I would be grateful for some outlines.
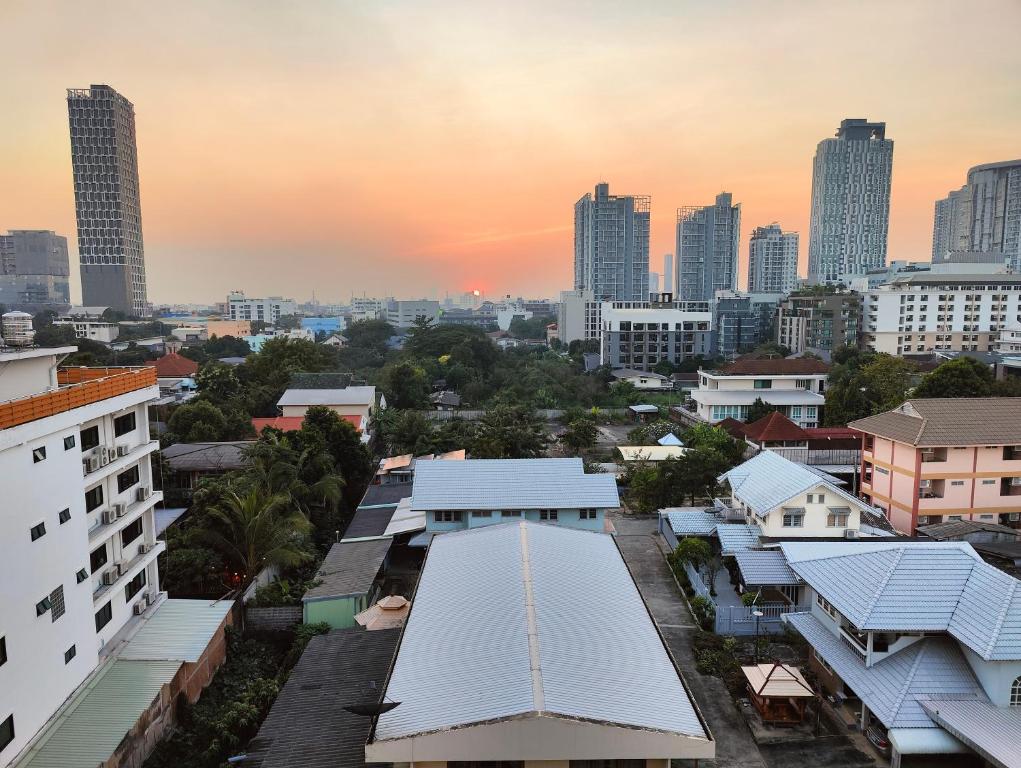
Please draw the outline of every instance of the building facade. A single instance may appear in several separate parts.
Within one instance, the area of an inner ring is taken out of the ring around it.
[[[420,319],[436,322],[440,313],[440,305],[438,301],[421,299],[422,300],[391,300],[387,303],[385,318],[387,322],[397,328],[410,328]]]
[[[4,585],[4,619],[0,627],[0,719],[13,738],[0,742],[0,765],[7,765],[85,679],[98,667],[103,647],[133,618],[137,605],[147,606],[158,590],[157,556],[165,546],[156,539],[153,509],[163,494],[153,491],[149,457],[159,445],[149,438],[147,404],[159,397],[155,369],[71,369],[57,373],[57,364],[76,348],[0,347],[3,401],[0,405],[0,477],[4,477],[4,515],[0,516],[0,572]]]
[[[296,315],[298,311],[297,303],[292,299],[286,299],[279,297],[255,298],[247,298],[243,291],[235,291],[228,295],[227,310],[230,321],[259,321],[271,326],[275,324],[282,316],[289,316]]]
[[[641,301],[648,296],[650,212],[651,200],[648,196],[626,196],[610,195],[608,183],[598,183],[593,194],[586,193],[575,205],[574,242],[574,289],[591,290],[597,300]]]
[[[1004,253],[1013,271],[1021,273],[1021,159],[977,166],[969,170],[967,178],[967,196],[965,209],[958,232],[958,250]]]
[[[893,151],[893,140],[885,138],[886,124],[863,119],[846,119],[841,122],[835,138],[824,139],[818,145],[813,164],[813,174],[809,250],[809,281],[813,283],[833,283],[886,264]]]
[[[783,294],[743,294],[735,292],[718,292],[713,307],[712,336],[712,353],[715,357],[731,360],[757,346],[772,337],[778,304],[784,298]]]
[[[799,236],[797,232],[784,232],[778,224],[774,223],[766,227],[759,227],[753,231],[749,244],[749,258],[748,291],[763,293],[790,293],[798,287],[798,260]]]
[[[960,250],[959,236],[961,223],[967,199],[967,186],[959,190],[950,192],[947,197],[936,201],[934,208],[933,238],[931,258],[931,263],[939,263],[945,260],[948,254],[954,251]]]
[[[661,361],[675,364],[697,357],[708,357],[711,350],[712,313],[708,302],[676,302],[667,300],[652,302],[604,302],[600,314],[600,344],[601,364],[613,367],[648,371]]]
[[[1002,329],[1021,321],[1021,274],[948,274],[931,272],[900,277],[867,293],[864,300],[863,344],[869,349],[896,355],[921,353],[935,350],[987,352],[992,349]]]
[[[69,262],[66,238],[46,230],[11,230],[5,235],[0,235],[0,303],[11,309],[16,309],[52,306],[65,307],[70,304],[69,275]]]
[[[108,85],[93,85],[86,89],[68,89],[67,94],[83,304],[109,307],[133,316],[149,315],[141,218],[134,108],[131,102]]]
[[[778,344],[789,349],[792,355],[810,351],[825,358],[840,346],[857,346],[862,322],[862,296],[853,292],[841,292],[822,295],[792,295],[780,302],[776,324]]]
[[[740,235],[740,204],[734,205],[731,193],[722,192],[711,206],[687,206],[678,209],[676,228],[676,297],[683,301],[712,301],[717,290],[737,290],[738,258]]]

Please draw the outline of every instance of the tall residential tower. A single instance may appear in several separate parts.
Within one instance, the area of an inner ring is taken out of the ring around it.
[[[627,301],[648,301],[650,212],[651,200],[648,196],[615,196],[609,194],[607,183],[598,183],[595,188],[595,194],[585,194],[575,205],[575,289],[592,291],[596,299]]]
[[[893,149],[893,140],[885,138],[886,123],[870,122],[866,119],[846,119],[841,122],[835,138],[827,138],[820,142],[814,159],[809,250],[809,281],[813,283],[838,282],[846,276],[860,275],[886,264]]]
[[[756,228],[753,232],[749,244],[749,258],[748,291],[752,293],[779,293],[788,294],[797,288],[798,277],[797,273],[798,259],[799,236],[797,232],[784,232],[776,222],[768,226]]]
[[[932,263],[941,263],[946,261],[950,252],[961,250],[958,242],[961,220],[967,200],[967,187],[963,187],[959,190],[950,192],[947,197],[936,201],[934,208],[933,240],[931,258]]]
[[[33,309],[45,306],[67,307],[70,303],[69,282],[69,260],[66,238],[48,230],[13,230],[4,235],[0,235],[0,302],[9,308]]]
[[[148,307],[141,221],[134,109],[132,103],[107,85],[93,85],[87,89],[68,89],[67,93],[83,302],[86,306],[107,306],[134,316],[148,315]]]
[[[678,209],[676,231],[676,298],[683,301],[712,301],[717,290],[737,290],[738,254],[740,234],[740,205],[733,204],[731,193],[722,192],[716,198],[715,204],[708,206],[687,206]]]

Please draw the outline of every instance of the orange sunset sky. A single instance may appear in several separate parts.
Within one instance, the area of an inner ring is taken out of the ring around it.
[[[652,270],[673,250],[675,208],[710,202],[718,191],[729,190],[742,205],[742,277],[751,229],[775,221],[802,234],[802,273],[807,257],[811,160],[817,143],[849,116],[883,120],[895,145],[889,259],[925,260],[930,255],[933,200],[960,186],[971,165],[1021,157],[1021,0],[794,2],[715,0],[659,2],[267,2],[61,2],[6,0],[0,4],[5,59],[0,71],[0,228],[46,228],[68,236],[77,296],[77,254],[65,89],[107,82],[135,103],[149,294],[152,301],[221,301],[228,290],[342,301],[354,294],[438,297],[477,286],[490,295],[552,296],[572,284],[572,204],[602,178],[613,192],[652,195]]]

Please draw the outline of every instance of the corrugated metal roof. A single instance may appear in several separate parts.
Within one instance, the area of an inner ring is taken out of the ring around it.
[[[744,583],[749,586],[788,585],[794,585],[802,583],[800,579],[787,563],[786,559],[780,550],[744,550],[735,552],[734,556],[740,570]]]
[[[866,667],[857,655],[810,613],[786,614],[785,620],[793,626],[881,721],[888,728],[933,728],[937,727],[922,709],[921,701],[937,698],[988,700],[958,647],[951,639],[934,637],[924,638],[870,667]]]
[[[128,660],[172,660],[186,662],[198,661],[216,632],[233,606],[233,602],[229,600],[215,601],[179,599],[168,599],[157,606],[152,616],[144,619],[142,626],[118,653],[118,658]]]
[[[374,737],[383,740],[535,713],[704,737],[705,731],[611,535],[522,521],[436,536],[430,548],[385,695],[402,705],[380,716]]]
[[[986,660],[1021,660],[1021,582],[984,562],[967,542],[928,542],[878,541],[865,543],[783,542],[780,546],[793,570],[861,630],[946,631]]]
[[[372,586],[389,551],[393,541],[389,536],[383,538],[343,540],[332,545],[315,576],[315,581],[321,582],[307,591],[302,600],[320,599],[366,594]]]
[[[681,536],[709,536],[715,533],[720,520],[716,515],[707,512],[701,508],[668,508],[660,511],[661,515],[666,517],[674,534]]]
[[[923,702],[922,707],[931,719],[977,751],[993,764],[1002,768],[1021,768],[1021,707],[997,707],[989,703],[974,701],[948,701],[941,700]]]
[[[172,681],[181,666],[181,661],[133,661],[117,659],[100,668],[77,694],[61,716],[51,721],[30,749],[12,768],[94,768],[108,760],[125,736],[160,693],[162,686]]]
[[[758,527],[744,524],[725,524],[721,523],[716,526],[716,533],[720,541],[721,550],[724,555],[731,555],[739,551],[751,549],[759,546],[760,540],[760,531]]]
[[[390,536],[425,530],[426,526],[426,512],[411,510],[410,498],[401,500],[385,530],[383,535]]]
[[[620,506],[615,477],[607,474],[585,474],[581,458],[545,459],[476,459],[461,461],[441,461],[423,462],[416,465],[412,496],[412,508],[419,511],[442,510],[526,509],[557,508],[615,508]]]
[[[243,468],[247,462],[244,453],[245,449],[255,444],[255,440],[254,441],[179,443],[164,447],[161,452],[172,470],[179,471],[224,471]]]
[[[328,389],[302,389],[292,388],[285,391],[277,403],[278,406],[304,406],[321,405],[325,406],[345,404],[352,405],[375,405],[375,386],[351,386],[346,388]]]

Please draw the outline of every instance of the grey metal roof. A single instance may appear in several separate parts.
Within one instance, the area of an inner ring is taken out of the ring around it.
[[[360,404],[375,405],[375,386],[350,386],[345,388],[333,389],[289,389],[285,391],[277,403],[278,406],[288,406],[321,405],[325,406],[345,404]]]
[[[722,554],[729,555],[744,550],[752,549],[760,545],[760,532],[757,526],[741,524],[726,524],[722,523],[717,525],[716,532],[720,542]]]
[[[923,709],[931,719],[977,752],[996,767],[1003,768],[1021,768],[1021,707],[999,707],[981,701],[959,701],[935,700],[922,703]]]
[[[661,515],[667,518],[674,534],[681,536],[710,536],[715,533],[717,526],[721,520],[715,515],[707,512],[701,508],[668,508],[660,511]]]
[[[52,719],[36,739],[32,746],[11,768],[95,768],[109,760],[126,734],[159,695],[162,687],[174,678],[181,666],[181,661],[133,661],[117,659],[100,668],[73,697],[62,717]]]
[[[829,482],[818,473],[810,470],[803,465],[790,461],[771,451],[764,451],[720,476],[720,482],[727,480],[735,496],[749,506],[756,515],[762,517],[789,500],[820,485],[824,485],[828,494],[832,493],[858,509],[865,506],[863,502]]]
[[[244,765],[253,768],[360,768],[365,765],[364,748],[370,725],[370,718],[346,712],[344,706],[377,701],[382,691],[388,669],[397,645],[400,629],[368,631],[359,628],[335,631],[312,638],[291,674],[256,736],[249,745]]]
[[[446,534],[433,538],[386,692],[387,699],[403,703],[378,719],[375,740],[387,740],[509,717],[539,714],[707,738],[707,734],[613,538],[605,534],[523,521]]]
[[[628,409],[636,413],[659,413],[659,407],[654,405],[644,404],[630,405]]]
[[[388,505],[383,507],[373,508],[360,508],[356,511],[343,535],[343,539],[353,539],[382,536],[385,532],[398,505]]]
[[[396,506],[402,498],[411,497],[412,487],[410,483],[388,483],[386,484],[369,484],[358,506],[359,508],[372,507],[384,505]]]
[[[412,496],[412,508],[419,511],[442,510],[527,509],[556,508],[615,508],[620,506],[615,477],[607,474],[585,474],[581,458],[544,459],[474,459],[462,461],[429,461],[416,463]]]
[[[735,552],[734,556],[741,572],[744,583],[749,586],[788,585],[794,585],[802,583],[800,579],[789,566],[782,552],[772,549],[770,550],[743,550]]]
[[[316,573],[315,580],[320,583],[307,591],[303,597],[304,601],[366,594],[370,589],[392,545],[392,537],[356,540],[344,540],[333,545]]]
[[[810,613],[786,614],[785,620],[795,628],[848,686],[852,689],[887,728],[938,728],[924,711],[920,702],[936,698],[970,699],[980,701],[989,701],[956,643],[948,638],[930,637],[924,638],[870,667],[866,667],[857,655]]]
[[[151,617],[142,619],[142,626],[119,653],[118,658],[128,660],[171,660],[183,662],[195,662],[199,660],[233,606],[233,600],[218,600],[168,599],[157,606]]]
[[[165,447],[161,453],[173,471],[227,471],[243,468],[247,462],[244,453],[245,449],[255,444],[255,440],[254,441],[179,443]]]
[[[876,541],[864,542],[783,542],[780,546],[791,568],[860,630],[945,631],[986,660],[1021,660],[1021,582],[984,562],[967,542]]]
[[[1021,530],[993,523],[986,523],[979,521],[950,520],[940,523],[918,527],[917,532],[935,540],[946,540],[978,532],[1002,534],[1009,537],[1018,538],[1021,534]]]

